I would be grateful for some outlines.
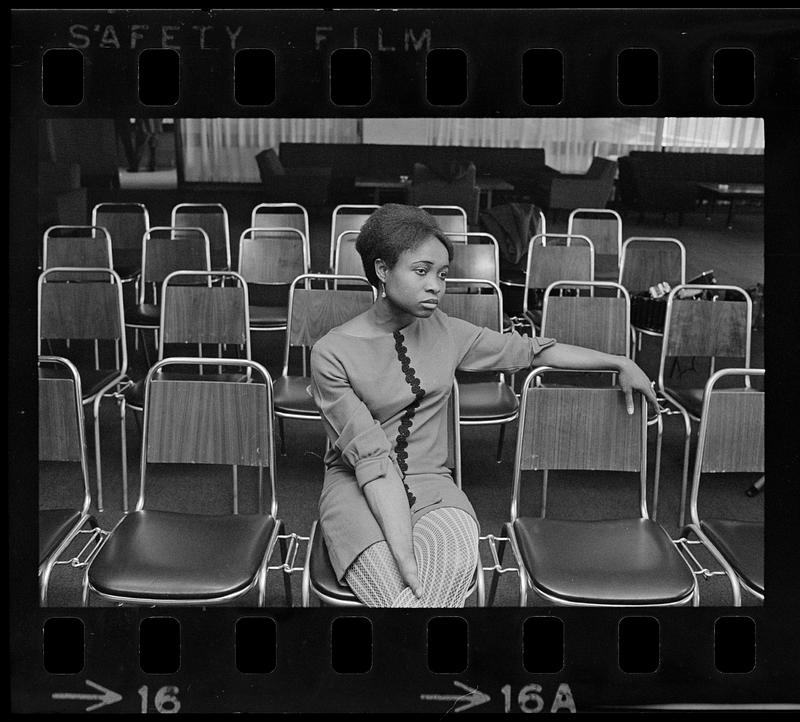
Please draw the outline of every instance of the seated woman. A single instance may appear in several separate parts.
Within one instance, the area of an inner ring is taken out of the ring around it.
[[[336,328],[315,344],[311,357],[311,391],[331,441],[320,502],[320,524],[338,580],[346,582],[364,605],[387,607],[462,607],[477,565],[479,529],[475,513],[465,494],[455,486],[447,466],[446,429],[447,403],[457,369],[518,371],[539,364],[571,369],[609,369],[618,371],[618,383],[625,392],[629,413],[633,413],[633,391],[640,391],[657,404],[649,379],[632,360],[542,338],[503,334],[448,316],[439,310],[453,246],[428,213],[414,206],[387,204],[375,211],[363,225],[356,244],[367,277],[380,294],[372,308]]]

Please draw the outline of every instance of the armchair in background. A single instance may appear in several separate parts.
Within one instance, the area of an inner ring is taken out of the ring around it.
[[[617,162],[601,157],[594,157],[590,166],[585,174],[558,174],[542,180],[538,183],[534,192],[534,203],[546,211],[573,210],[577,208],[605,208],[611,196],[617,169]]]
[[[410,204],[421,206],[442,205],[459,206],[466,211],[469,224],[478,224],[479,189],[476,183],[476,168],[473,162],[465,164],[450,162],[451,163],[431,164],[415,163],[410,190]]]
[[[289,168],[283,165],[274,149],[270,148],[260,152],[255,156],[265,195],[262,200],[272,202],[295,202],[305,206],[322,206],[328,202],[331,168],[314,166]]]

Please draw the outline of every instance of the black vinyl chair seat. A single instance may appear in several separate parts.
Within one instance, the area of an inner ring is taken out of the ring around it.
[[[73,529],[80,520],[82,515],[80,510],[70,509],[44,509],[39,511],[39,563],[41,564]]]
[[[724,556],[736,572],[747,584],[763,594],[764,590],[764,526],[762,522],[743,521],[724,519],[706,519],[701,522],[701,528],[712,542]]]
[[[488,421],[506,418],[515,414],[518,410],[518,401],[511,387],[503,381],[483,381],[479,382],[463,382],[460,386],[460,422]]]
[[[286,326],[288,315],[288,306],[265,306],[249,305],[250,324],[251,328],[265,327]]]
[[[631,605],[660,604],[684,600],[691,595],[694,587],[694,576],[663,529],[650,519],[631,519],[588,521],[522,517],[513,522],[524,564],[536,586],[544,592],[566,602]]]
[[[275,526],[275,518],[260,514],[236,515],[209,515],[143,510],[128,514],[110,536],[91,566],[88,581],[97,592],[119,597],[147,599],[210,599],[221,598],[247,588],[256,576]]]
[[[321,596],[335,599],[344,602],[359,603],[358,599],[349,587],[339,582],[332,566],[322,532],[317,525],[312,542],[312,546],[310,554],[310,579],[316,593]]]
[[[679,388],[667,387],[666,390],[689,414],[696,418],[700,417],[702,410],[703,396],[704,388]]]
[[[274,381],[273,388],[274,405],[276,412],[281,412],[306,415],[317,417],[319,412],[312,398],[306,390],[311,382],[310,377],[298,376],[281,376]]]
[[[144,303],[126,308],[124,313],[126,325],[133,326],[158,327],[160,324],[160,306],[154,304]]]

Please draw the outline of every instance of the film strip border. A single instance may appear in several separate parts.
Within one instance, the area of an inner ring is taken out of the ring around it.
[[[129,112],[210,117],[225,115],[463,115],[467,116],[520,115],[764,115],[796,106],[799,96],[792,10],[661,9],[648,11],[575,9],[570,11],[515,10],[407,11],[305,11],[299,24],[296,11],[178,11],[16,13],[12,56],[13,112],[94,114]]]

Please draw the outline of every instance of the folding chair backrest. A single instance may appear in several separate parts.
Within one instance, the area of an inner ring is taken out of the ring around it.
[[[572,211],[569,217],[567,229],[567,235],[584,235],[592,241],[596,256],[607,255],[619,258],[621,254],[622,238],[622,221],[620,215],[615,211],[608,209],[596,209],[580,208]]]
[[[106,228],[111,238],[113,251],[133,251],[141,253],[142,241],[144,234],[150,227],[149,213],[145,205],[140,203],[124,202],[103,202],[94,206],[92,213],[92,225]]]
[[[374,204],[363,204],[361,205],[339,205],[333,209],[331,219],[331,228],[330,249],[329,268],[334,269],[334,257],[336,242],[340,235],[345,231],[360,231],[360,228],[373,211],[381,207]]]
[[[332,266],[333,274],[356,275],[363,275],[364,271],[361,257],[356,249],[355,244],[359,234],[359,231],[344,231],[337,237],[334,252],[334,258]]]
[[[453,258],[450,262],[448,277],[480,279],[487,280],[499,285],[499,247],[497,241],[490,233],[465,233],[460,235],[447,232],[447,236],[453,243]],[[463,238],[463,242],[458,241]]]
[[[634,406],[634,415],[627,415],[624,393],[618,388],[590,388],[543,386],[537,387],[532,383],[534,378],[546,369],[542,367],[530,374],[523,387],[518,434],[517,457],[516,463],[520,470],[599,470],[641,472],[646,463],[646,420],[643,397]]]
[[[104,227],[68,225],[57,225],[46,229],[43,238],[43,270],[54,267],[90,268],[113,268],[111,240],[108,232]],[[105,280],[102,274],[82,274],[79,280]],[[58,280],[56,276],[50,280]]]
[[[448,278],[445,293],[441,296],[439,308],[449,316],[462,319],[481,327],[486,327],[499,332],[502,328],[502,294],[498,285],[492,282],[481,279],[474,279]],[[459,286],[463,286],[489,292],[473,293],[467,293],[459,292]]]
[[[202,228],[209,237],[211,264],[212,269],[231,269],[231,255],[229,221],[227,210],[224,205],[217,203],[180,203],[173,207],[171,215],[171,225],[175,227],[191,227]],[[180,237],[182,232],[178,231],[175,236]]]
[[[752,389],[732,388],[714,388],[719,380],[733,376],[764,376],[764,369],[724,369],[714,374],[707,382],[698,440],[699,473],[748,472],[763,472],[765,463],[764,444],[764,392]]]
[[[39,278],[39,340],[78,339],[124,341],[121,282],[118,275],[111,269],[91,269],[93,275],[105,277],[105,281],[81,281],[83,271],[69,268],[55,268],[44,271]]]
[[[65,461],[86,463],[80,377],[74,365],[65,358],[50,356],[39,356],[39,386],[39,460],[44,461]]]
[[[634,236],[625,240],[620,261],[620,282],[629,292],[634,293],[645,291],[657,283],[666,282],[673,286],[685,283],[686,252],[682,243],[675,238],[639,237]]]
[[[467,214],[464,208],[460,206],[449,206],[443,205],[437,206],[423,205],[419,207],[432,214],[442,231],[448,235],[453,243],[462,243],[467,241],[466,235],[468,231],[468,225]]]
[[[301,232],[306,242],[309,243],[310,229],[307,210],[302,205],[295,203],[262,203],[254,207],[251,214],[251,228],[291,228]]]
[[[744,358],[749,366],[750,348],[750,334],[752,314],[752,301],[744,289],[732,286],[686,284],[678,286],[671,290],[667,300],[666,319],[661,356],[682,356]],[[700,290],[715,293],[733,292],[741,297],[741,301],[723,300],[679,299],[682,290]]]
[[[562,343],[577,345],[616,355],[630,356],[630,299],[624,288],[618,284],[609,282],[586,283],[589,289],[605,288],[615,289],[619,295],[615,297],[591,295],[561,296],[554,293],[564,286],[575,287],[573,282],[562,282],[549,285],[544,294],[541,328],[541,336],[557,338]]]
[[[142,269],[142,289],[139,293],[144,294],[144,285],[148,283],[161,284],[170,273],[179,270],[187,270],[210,271],[210,248],[208,235],[200,228],[160,226],[151,228],[143,237]]]
[[[309,262],[305,237],[299,230],[287,227],[267,229],[253,227],[244,230],[240,237],[238,273],[249,283],[264,284],[289,284],[298,276],[308,272]]]
[[[246,367],[248,372],[239,379],[207,380],[202,377],[184,378],[166,372],[170,365],[198,364],[198,358],[176,357],[156,362],[146,376],[141,465],[140,490],[137,511],[145,508],[145,490],[148,465],[152,463],[208,464],[255,467],[268,469],[272,499],[270,513],[274,516],[277,512],[272,421],[273,409],[272,382],[268,371],[261,365],[250,360],[213,358],[202,360],[207,365]]]
[[[586,236],[562,234],[538,234],[531,239],[529,245],[526,278],[527,289],[545,288],[554,282],[563,280],[592,281],[594,273],[594,252],[592,242]]]
[[[169,275],[162,284],[161,333],[160,355],[166,343],[197,344],[227,344],[238,345],[245,349],[247,358],[249,358],[249,312],[247,284],[239,274],[231,271],[203,273],[178,271]],[[179,281],[187,276],[197,280],[205,276],[209,282],[205,285],[188,285]],[[210,283],[211,279],[226,281],[225,285]]]

